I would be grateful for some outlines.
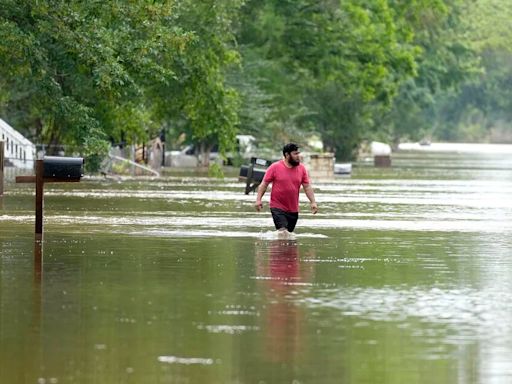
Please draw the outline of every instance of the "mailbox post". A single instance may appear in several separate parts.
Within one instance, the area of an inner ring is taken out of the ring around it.
[[[35,183],[36,192],[35,223],[35,230],[36,240],[42,240],[43,232],[44,187],[44,183],[53,182],[79,182],[83,174],[83,166],[84,162],[83,158],[61,157],[46,156],[41,160],[36,160],[35,168],[36,172],[36,176],[16,176],[16,183]]]

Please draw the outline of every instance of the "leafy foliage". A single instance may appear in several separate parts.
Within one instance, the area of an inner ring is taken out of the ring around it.
[[[222,68],[236,57],[224,44],[226,22],[218,22],[218,31],[211,33],[211,21],[223,18],[233,2],[203,2],[200,6],[190,1],[134,2],[32,1],[3,1],[0,13],[0,43],[2,89],[8,93],[1,106],[4,113],[13,116],[17,126],[32,129],[31,136],[48,143],[63,143],[84,146],[86,153],[101,149],[108,137],[119,140],[123,136],[129,142],[145,141],[161,129],[162,117],[171,118],[184,113],[195,137],[202,139],[217,135],[224,148],[233,140],[236,121],[236,99],[234,91],[224,88]],[[163,92],[181,89],[176,94]]]
[[[297,1],[284,1],[248,2],[240,40],[245,57],[244,69],[248,69],[255,80],[243,83],[242,89],[252,89],[262,102],[256,104],[261,112],[256,117],[265,117],[265,121],[258,121],[247,113],[242,120],[242,128],[261,124],[265,133],[278,131],[283,138],[297,137],[296,132],[318,132],[322,137],[326,148],[335,152],[340,159],[353,157],[361,140],[376,137],[389,137],[411,131],[411,127],[396,127],[403,119],[392,112],[397,96],[403,95],[402,101],[396,106],[404,105],[404,112],[411,109],[403,101],[410,96],[404,93],[414,84],[414,88],[437,89],[440,84],[456,83],[465,77],[465,68],[448,65],[453,55],[447,55],[457,50],[464,53],[463,46],[455,46],[455,40],[448,40],[443,32],[451,22],[454,26],[458,19],[450,15],[459,8],[441,1],[418,1],[412,2],[390,1],[325,1],[301,0]],[[445,48],[442,54],[436,56],[435,51],[441,47]],[[420,79],[417,86],[412,79]],[[419,104],[416,109],[423,110]]]
[[[0,114],[36,141],[47,144],[65,144],[99,160],[107,150],[109,142],[142,143],[164,131],[169,139],[183,136],[201,149],[203,165],[208,165],[209,152],[216,143],[223,153],[233,150],[237,131],[256,135],[264,146],[276,148],[291,139],[304,145],[312,134],[322,137],[326,150],[334,151],[339,160],[353,158],[362,140],[396,141],[426,137],[454,140],[490,140],[497,131],[505,132],[512,117],[510,86],[512,80],[509,20],[512,12],[507,0],[203,0],[180,0],[113,2],[71,0],[0,0]]]

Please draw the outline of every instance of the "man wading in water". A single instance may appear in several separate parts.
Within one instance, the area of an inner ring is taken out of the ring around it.
[[[305,193],[310,202],[311,210],[314,215],[318,212],[318,207],[315,199],[314,192],[309,179],[306,168],[300,163],[298,146],[292,142],[283,146],[283,153],[284,159],[270,165],[266,172],[263,180],[258,189],[255,205],[256,210],[259,212],[262,208],[262,198],[269,184],[272,183],[270,202],[270,209],[276,229],[279,231],[279,235],[287,235],[293,232],[298,219],[299,205],[299,193],[301,185],[303,186]]]

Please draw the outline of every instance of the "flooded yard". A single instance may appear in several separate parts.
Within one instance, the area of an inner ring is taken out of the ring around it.
[[[313,216],[308,212],[307,199],[301,194],[302,211],[293,240],[275,239],[266,194],[264,212],[258,213],[253,209],[254,195],[244,195],[245,185],[232,176],[221,180],[195,176],[115,180],[85,179],[78,183],[45,185],[45,220],[42,267],[34,263],[34,185],[6,183],[6,194],[0,201],[0,383],[261,383],[510,383],[512,372],[512,154],[405,153],[394,156],[392,168],[354,167],[352,176],[314,182],[320,212]]]

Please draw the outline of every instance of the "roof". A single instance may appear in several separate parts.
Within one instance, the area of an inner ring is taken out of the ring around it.
[[[34,144],[20,133],[17,131],[6,122],[2,119],[0,117],[0,132],[4,132],[9,136],[15,140],[20,144],[27,146],[34,146]]]

